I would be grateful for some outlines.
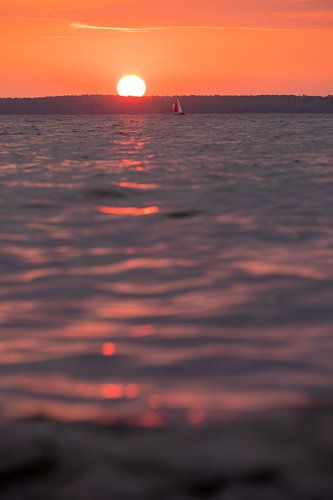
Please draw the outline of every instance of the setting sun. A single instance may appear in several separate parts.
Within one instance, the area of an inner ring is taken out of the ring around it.
[[[130,96],[137,97],[141,97],[145,95],[146,89],[146,85],[144,81],[140,77],[133,75],[129,75],[124,77],[118,82],[117,89],[119,95],[126,97]]]

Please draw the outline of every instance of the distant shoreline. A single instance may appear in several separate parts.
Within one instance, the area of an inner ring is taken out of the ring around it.
[[[93,114],[97,115],[120,114],[171,114],[174,97],[170,96],[150,96],[139,98],[127,98],[111,95],[84,95],[80,96],[62,96],[27,98],[0,98],[0,115],[38,115],[42,114],[63,115]],[[333,114],[333,95],[325,96],[265,95],[241,96],[180,96],[186,114],[207,113],[318,113]]]

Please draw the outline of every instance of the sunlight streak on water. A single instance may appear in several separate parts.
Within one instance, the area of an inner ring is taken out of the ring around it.
[[[99,207],[99,211],[104,214],[112,215],[131,216],[138,216],[157,214],[160,210],[158,206],[142,207],[143,208],[137,207],[119,207],[103,206]]]

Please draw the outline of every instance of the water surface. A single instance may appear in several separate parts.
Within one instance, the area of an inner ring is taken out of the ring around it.
[[[122,419],[153,425],[177,420],[195,423],[247,411],[298,405],[332,397],[333,311],[333,118],[325,115],[191,115],[184,117],[162,116],[40,116],[0,117],[0,416],[9,417],[41,414],[63,419]]]

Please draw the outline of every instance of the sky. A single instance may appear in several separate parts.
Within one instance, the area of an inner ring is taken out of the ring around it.
[[[20,97],[77,94],[115,94],[118,80],[126,74],[137,74],[146,81],[148,95],[202,94],[303,94],[322,95],[333,94],[333,0],[0,0],[0,72],[0,97]]]

